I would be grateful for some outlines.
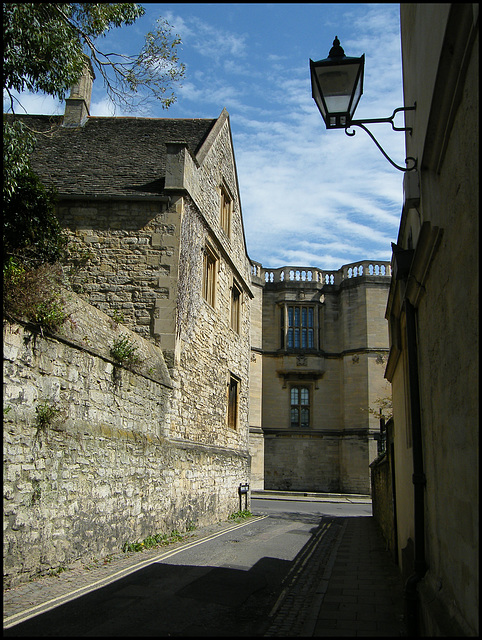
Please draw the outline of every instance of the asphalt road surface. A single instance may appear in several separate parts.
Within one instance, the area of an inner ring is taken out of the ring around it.
[[[251,510],[258,518],[214,538],[182,548],[118,580],[5,630],[3,636],[30,637],[56,636],[79,637],[226,636],[230,637],[263,636],[270,625],[283,587],[295,570],[300,571],[313,540],[337,517],[371,515],[371,505],[321,502],[269,500],[252,498]]]

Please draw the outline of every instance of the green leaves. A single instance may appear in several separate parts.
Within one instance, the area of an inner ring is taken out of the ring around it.
[[[180,43],[180,37],[171,35],[171,26],[165,21],[160,19],[155,30],[147,34],[145,45],[137,56],[103,52],[95,42],[111,29],[132,24],[145,13],[143,7],[135,3],[5,3],[3,16],[4,36],[4,89],[10,97],[12,112],[14,100],[12,91],[44,92],[63,101],[72,86],[77,83],[82,73],[86,51],[98,76],[102,78],[109,97],[115,104],[131,110],[149,98],[159,99],[164,109],[175,101],[175,94],[165,95],[167,90],[184,76],[185,68],[177,59],[176,48]]]
[[[14,193],[21,175],[27,171],[29,167],[29,154],[33,151],[35,143],[35,138],[33,134],[27,130],[21,122],[7,123],[4,115],[3,128],[3,192],[4,198],[11,198]]]
[[[92,37],[97,37],[104,34],[113,27],[120,27],[124,24],[129,25],[134,23],[136,19],[144,15],[145,11],[143,7],[135,3],[73,3],[69,5],[71,12],[71,18],[78,26],[82,28],[83,32]]]
[[[60,409],[56,405],[49,401],[44,401],[43,403],[39,403],[36,408],[36,423],[38,430],[42,430],[50,426],[54,418],[60,413]]]
[[[51,332],[57,332],[70,315],[65,310],[65,303],[59,291],[62,278],[62,271],[60,265],[54,265],[44,264],[37,268],[26,268],[18,259],[11,257],[3,266],[3,309],[4,317],[19,319],[36,324],[41,330],[45,329]]]
[[[74,28],[62,15],[66,11],[70,13],[69,4],[33,3],[4,3],[3,21],[4,25],[4,88],[9,92],[14,89],[20,92],[27,90],[34,92],[44,92],[63,100],[68,90],[80,77],[84,63],[82,42]]]
[[[124,334],[118,338],[114,339],[113,344],[110,350],[110,354],[115,361],[125,366],[130,366],[136,363],[138,359],[135,352],[137,351],[137,346],[132,342],[127,334]]]
[[[232,520],[238,523],[241,522],[246,519],[252,517],[253,514],[248,510],[246,509],[244,510],[240,510],[231,514],[228,518],[228,520]]]
[[[122,548],[123,553],[143,551],[147,549],[159,546],[163,546],[178,542],[183,542],[185,535],[176,530],[173,530],[170,535],[166,534],[156,534],[152,536],[147,536],[143,541],[128,543],[130,542],[125,542]],[[196,527],[192,524],[188,527],[187,531],[193,531]]]
[[[12,254],[29,266],[34,267],[44,263],[52,264],[64,258],[67,244],[67,239],[54,213],[55,205],[55,192],[46,189],[38,178],[28,167],[18,165],[14,178],[10,180],[8,197],[4,201],[3,230],[4,254],[4,263]]]

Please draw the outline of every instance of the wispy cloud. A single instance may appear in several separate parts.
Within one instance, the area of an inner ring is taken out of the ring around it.
[[[312,100],[307,68],[289,69],[277,86],[268,88],[273,104],[283,105],[283,115],[275,108],[271,110],[271,118],[251,116],[250,122],[240,123],[242,130],[235,139],[248,248],[251,257],[273,267],[304,260],[324,268],[338,268],[344,263],[364,259],[390,259],[391,251],[390,242],[396,237],[401,203],[401,178],[399,173],[390,168],[366,134],[358,129],[355,136],[348,138],[343,131],[327,132]],[[367,64],[366,85],[369,89],[368,101],[364,95],[366,114],[361,109],[356,117],[387,117],[401,102],[400,64],[386,65],[387,59],[399,57],[398,22],[376,7],[368,8],[361,25],[372,25],[356,43],[348,40],[343,43],[348,56],[366,52]],[[394,136],[388,124],[375,132],[390,155],[403,165],[403,135]],[[274,241],[265,242],[267,230]]]
[[[219,62],[227,56],[242,57],[246,54],[246,36],[241,34],[237,34],[226,29],[220,29],[202,20],[195,16],[186,19],[168,10],[165,14],[166,20],[172,25],[175,32],[179,33],[184,44],[191,47],[201,55],[214,61]]]
[[[252,258],[273,267],[291,263],[317,265],[323,268],[338,268],[344,263],[371,258],[390,259],[390,242],[394,239],[399,221],[401,191],[400,174],[392,171],[365,133],[360,131],[352,138],[348,138],[343,131],[327,132],[311,99],[311,92],[305,69],[305,78],[299,75],[280,83],[275,98],[279,103],[284,102],[285,108],[282,116],[272,109],[270,121],[264,116],[252,115],[248,122],[239,122],[242,131],[234,137],[249,254]],[[265,243],[267,229],[274,242]],[[233,115],[232,122],[235,129],[237,118]],[[366,172],[370,163],[374,170]]]

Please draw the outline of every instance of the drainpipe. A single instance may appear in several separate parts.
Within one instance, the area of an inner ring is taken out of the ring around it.
[[[406,581],[404,593],[408,637],[419,637],[419,601],[417,587],[427,570],[425,559],[424,528],[424,494],[426,481],[423,464],[422,433],[418,370],[416,330],[416,310],[407,297],[404,302],[406,318],[406,328],[408,363],[408,370],[410,401],[410,412],[412,435],[413,474],[412,479],[414,487],[414,572]]]

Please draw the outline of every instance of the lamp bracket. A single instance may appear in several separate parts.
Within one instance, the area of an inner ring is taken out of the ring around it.
[[[404,172],[416,169],[417,165],[417,160],[412,157],[407,157],[405,160],[406,165],[410,159],[413,164],[409,167],[403,167],[396,164],[387,154],[375,138],[371,131],[364,124],[383,123],[390,123],[394,131],[408,131],[411,135],[412,131],[412,127],[397,127],[394,123],[394,117],[398,112],[405,111],[415,110],[416,106],[416,102],[413,107],[400,107],[394,110],[391,116],[386,118],[379,118],[363,120],[351,120],[349,124],[345,129],[346,136],[355,136],[356,131],[347,131],[352,127],[357,126],[364,130],[372,139],[387,160],[397,169]]]

